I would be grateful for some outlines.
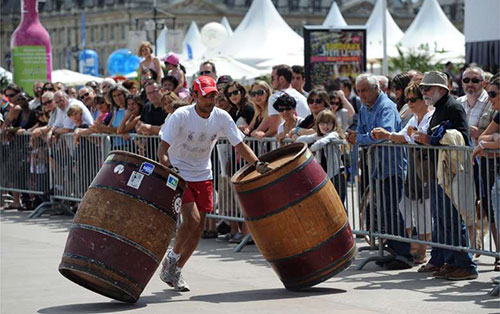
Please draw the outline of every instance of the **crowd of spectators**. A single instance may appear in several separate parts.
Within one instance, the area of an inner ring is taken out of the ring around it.
[[[386,232],[405,237],[415,236],[422,240],[478,248],[472,233],[478,228],[468,222],[486,217],[496,246],[498,238],[498,197],[500,182],[499,155],[487,151],[499,148],[499,76],[486,73],[479,67],[471,66],[464,71],[459,82],[465,94],[457,99],[453,92],[456,84],[445,72],[425,72],[411,71],[397,74],[391,79],[364,73],[353,80],[343,79],[330,86],[315,86],[308,92],[304,91],[304,69],[300,66],[277,65],[271,70],[270,83],[258,79],[247,88],[231,78],[230,73],[218,76],[215,64],[208,61],[200,64],[199,75],[212,76],[217,82],[216,106],[227,111],[244,134],[256,139],[273,138],[280,144],[296,141],[308,143],[317,160],[325,169],[344,203],[350,168],[357,167],[357,158],[346,154],[350,148],[387,142],[416,144],[429,147],[443,144],[435,139],[435,131],[447,122],[449,130],[457,131],[460,139],[453,144],[475,147],[464,168],[471,171],[476,193],[465,211],[444,191],[438,177],[426,178],[415,175],[417,167],[435,168],[438,157],[428,156],[428,161],[422,161],[417,150],[386,147],[374,151],[381,157],[371,173],[361,171],[383,197],[380,206]],[[89,82],[77,90],[61,83],[35,82],[31,97],[15,84],[8,85],[2,92],[0,114],[2,154],[6,152],[8,141],[29,131],[31,154],[23,157],[30,163],[36,181],[46,180],[47,169],[42,166],[50,157],[41,144],[57,142],[62,134],[72,133],[75,150],[73,168],[91,162],[85,152],[77,151],[97,144],[85,137],[93,133],[114,135],[111,143],[112,149],[130,150],[155,159],[157,150],[140,139],[134,139],[133,134],[157,136],[175,109],[193,103],[184,68],[174,53],[159,59],[153,56],[151,44],[144,43],[138,51],[142,58],[138,80],[115,81],[109,77],[100,83]],[[428,263],[426,245],[415,245],[388,239],[388,245],[395,253],[396,259],[380,265],[390,269],[405,269],[421,263],[420,272],[434,272],[435,277],[459,280],[477,278],[477,267],[470,254],[433,247]],[[225,229],[209,219],[203,238],[218,238],[222,229],[228,234],[222,239],[237,243],[248,233],[245,225],[234,222]],[[222,191],[229,186],[227,180],[240,166],[220,159],[224,174],[217,184],[219,195],[231,193],[230,202],[236,202],[231,191]],[[11,207],[31,209],[37,204],[37,199],[21,200],[19,193],[14,193],[15,199]],[[327,152],[324,148],[333,141],[337,141],[336,149]],[[454,226],[460,226],[460,232],[450,233]],[[494,268],[500,272],[500,264],[497,257]],[[271,148],[263,146],[258,156]],[[230,206],[219,200],[219,208]]]

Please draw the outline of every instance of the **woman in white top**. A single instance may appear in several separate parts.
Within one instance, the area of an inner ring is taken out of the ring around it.
[[[425,191],[420,192],[416,192],[420,186],[421,188],[425,183],[418,178],[418,174],[428,169],[420,169],[415,161],[414,155],[421,155],[413,148],[408,150],[408,167],[405,194],[400,203],[400,210],[404,216],[406,226],[408,235],[411,236],[411,230],[413,226],[413,220],[418,220],[416,225],[419,239],[429,241],[431,240],[431,231],[432,227],[431,223],[430,198]],[[433,114],[433,108],[427,106],[419,89],[419,81],[412,81],[404,91],[406,102],[409,108],[414,115],[408,122],[406,126],[398,133],[391,133],[382,128],[376,128],[372,130],[372,136],[376,139],[386,139],[396,143],[407,143],[416,144],[411,134],[418,132],[426,133]],[[412,253],[415,257],[415,263],[421,264],[426,262],[426,245],[417,245],[412,248]]]
[[[281,143],[286,139],[291,139],[296,127],[299,125],[303,118],[297,116],[296,109],[296,102],[294,98],[286,94],[283,94],[274,102],[273,107],[278,111],[282,121],[278,128],[278,133],[275,138]]]
[[[143,72],[149,70],[151,73],[154,80],[159,84],[161,84],[161,80],[163,76],[163,73],[160,62],[158,58],[152,55],[153,49],[152,44],[146,41],[147,42],[142,42],[138,50],[138,56],[144,58],[140,63],[140,70],[139,72],[141,77]],[[139,82],[141,79],[139,76]]]
[[[330,107],[331,111],[335,113],[340,124],[342,131],[346,132],[349,127],[352,123],[355,112],[354,107],[350,103],[341,90],[336,91],[332,91],[329,95],[330,99]]]

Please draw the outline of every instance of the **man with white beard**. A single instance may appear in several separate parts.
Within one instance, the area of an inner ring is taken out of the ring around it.
[[[451,125],[449,128],[460,132],[467,146],[470,146],[469,130],[466,113],[462,105],[450,96],[447,81],[447,77],[443,72],[431,71],[425,73],[420,86],[424,101],[428,106],[433,105],[436,109],[430,122],[427,134],[420,132],[415,133],[415,141],[427,145],[431,145],[431,135],[442,122],[449,121]],[[467,247],[470,245],[466,226],[457,208],[453,205],[436,178],[430,180],[430,187],[431,209],[433,221],[432,242],[453,245],[459,244]],[[452,280],[467,280],[476,279],[478,275],[476,263],[472,259],[472,254],[433,247],[430,261],[418,271],[421,272],[433,272],[434,278]],[[429,165],[437,166],[437,151],[431,150],[429,154]]]
[[[484,71],[478,67],[470,67],[465,70],[462,76],[462,85],[466,94],[456,100],[463,105],[466,113],[469,126],[469,130],[472,141],[477,146],[477,139],[485,129],[486,129],[493,118],[494,112],[491,107],[491,103],[488,98],[488,95],[485,89],[486,84]]]

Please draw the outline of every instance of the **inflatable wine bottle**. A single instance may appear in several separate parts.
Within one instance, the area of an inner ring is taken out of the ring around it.
[[[38,0],[21,0],[22,8],[22,18],[20,24],[13,33],[11,39],[11,45],[12,53],[14,82],[22,87],[27,93],[32,94],[34,82],[38,80],[44,81],[51,81],[51,68],[52,66],[50,37],[47,31],[40,23],[38,12]]]

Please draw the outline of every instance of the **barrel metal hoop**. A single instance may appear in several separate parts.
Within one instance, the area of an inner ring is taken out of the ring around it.
[[[281,182],[287,179],[292,175],[304,169],[307,165],[313,161],[314,157],[311,155],[305,162],[298,167],[280,177],[273,181],[261,186],[255,188],[250,190],[240,191],[236,192],[239,194],[245,194],[254,193],[262,190],[267,189],[271,186]]]
[[[106,185],[96,184],[92,183],[89,187],[103,189],[117,192],[125,195],[129,197],[140,201],[156,209],[164,214],[168,216],[172,219],[175,224],[176,222],[175,216],[172,213],[168,212],[164,209],[155,203],[149,201],[144,198],[120,188],[116,187],[111,187]]]
[[[345,231],[345,229],[349,227],[349,223],[347,220],[346,223],[333,235],[325,240],[310,248],[299,253],[294,255],[272,260],[269,260],[270,263],[276,263],[285,262],[296,258],[302,256],[311,252],[319,249],[325,245],[327,243],[333,241],[340,235]]]
[[[149,250],[133,241],[130,240],[120,235],[98,227],[86,224],[73,223],[70,229],[74,229],[79,228],[88,230],[100,233],[111,237],[127,244],[140,251],[148,256],[154,260],[157,265],[159,265],[161,261],[152,253]]]
[[[286,205],[276,209],[263,215],[252,217],[245,217],[246,222],[247,221],[255,221],[263,219],[279,213],[301,202],[305,199],[318,192],[329,182],[329,179],[327,175],[324,180],[318,185],[313,189],[308,192],[295,200],[287,204]]]

